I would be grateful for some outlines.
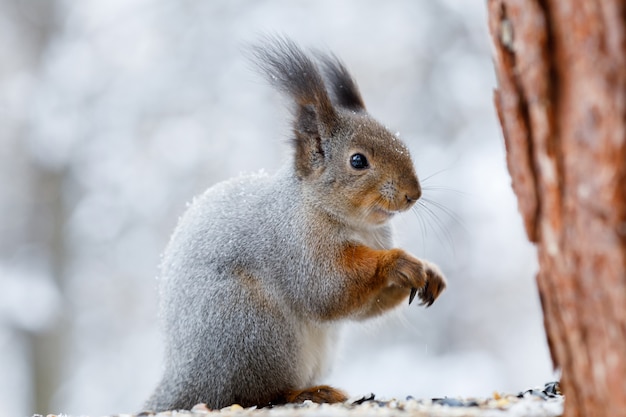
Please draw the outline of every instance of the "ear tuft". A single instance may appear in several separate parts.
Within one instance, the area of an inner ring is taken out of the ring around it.
[[[266,36],[261,43],[251,48],[254,63],[274,86],[290,96],[297,106],[313,106],[320,121],[325,124],[333,124],[336,119],[336,113],[333,107],[318,67],[294,42],[287,38],[278,36]]]
[[[323,168],[324,156],[320,142],[332,138],[338,126],[338,117],[325,86],[323,78],[316,64],[292,41],[285,37],[273,36],[266,36],[261,43],[250,49],[254,63],[274,86],[289,96],[294,101],[295,107],[294,127],[296,156],[296,170],[300,176],[305,177]]]
[[[333,54],[329,54],[318,52],[316,54],[322,64],[326,78],[332,88],[335,103],[340,106],[350,110],[359,111],[365,110],[365,106],[356,83],[351,76],[343,63]]]

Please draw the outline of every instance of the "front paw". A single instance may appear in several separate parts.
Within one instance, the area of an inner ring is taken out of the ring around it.
[[[410,305],[417,294],[421,301],[420,305],[426,305],[426,307],[431,306],[445,288],[447,284],[445,278],[437,266],[422,260],[424,264],[425,284],[420,288],[412,287],[409,302]]]
[[[402,286],[411,288],[409,299],[409,304],[411,304],[417,295],[421,301],[420,305],[431,306],[446,286],[446,281],[443,275],[437,266],[429,262],[417,259],[406,254],[398,258],[396,272],[396,283]]]

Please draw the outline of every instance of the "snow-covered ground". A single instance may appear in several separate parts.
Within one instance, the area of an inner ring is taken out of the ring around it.
[[[449,288],[430,309],[404,306],[390,317],[364,324],[347,323],[334,370],[326,381],[355,395],[373,392],[385,397],[419,396],[489,395],[493,390],[514,392],[553,379],[534,281],[536,266],[534,249],[526,241],[505,165],[504,148],[492,103],[493,75],[484,1],[431,0],[189,1],[155,0],[52,0],[45,2],[0,0],[0,375],[0,417],[52,412],[98,415],[137,411],[159,377],[162,350],[158,331],[156,290],[159,256],[186,202],[210,185],[244,171],[275,170],[288,158],[288,112],[280,96],[252,71],[241,50],[263,32],[282,33],[307,46],[331,49],[346,62],[359,84],[369,112],[402,137],[410,146],[429,204],[397,219],[398,245],[439,264],[449,280]],[[52,368],[52,410],[34,409],[35,385],[43,364]]]

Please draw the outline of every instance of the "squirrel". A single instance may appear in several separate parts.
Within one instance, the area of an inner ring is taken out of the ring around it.
[[[317,385],[329,368],[341,321],[362,320],[383,314],[416,295],[429,307],[446,287],[445,277],[435,265],[393,246],[389,220],[397,214],[409,210],[421,196],[421,187],[408,150],[401,140],[368,114],[356,84],[342,62],[334,54],[318,52],[307,53],[287,37],[269,37],[251,49],[253,60],[270,82],[293,101],[293,159],[274,174],[243,175],[215,185],[194,200],[180,220],[163,255],[160,278],[160,305],[165,337],[165,367],[163,376],[144,409],[156,411],[190,408],[201,402],[213,410],[234,404],[259,407],[309,400],[319,403],[346,402],[347,394],[333,386]]]

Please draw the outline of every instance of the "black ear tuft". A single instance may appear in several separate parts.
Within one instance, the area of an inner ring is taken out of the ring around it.
[[[351,110],[360,111],[365,110],[365,105],[355,82],[342,62],[333,54],[328,54],[317,52],[317,56],[323,66],[326,77],[331,86],[335,101],[340,106]]]
[[[266,36],[261,43],[251,48],[252,54],[256,65],[272,84],[290,96],[298,106],[313,106],[321,123],[327,125],[323,127],[329,128],[335,123],[336,114],[329,97],[323,79],[317,66],[294,42],[287,38],[278,36]]]
[[[272,84],[290,96],[295,103],[293,127],[294,127],[295,162],[296,171],[300,177],[307,177],[323,171],[325,157],[322,142],[333,139],[339,123],[339,119],[325,86],[323,78],[316,64],[292,41],[284,37],[266,36],[260,44],[251,48],[252,57],[255,64],[269,80]]]

